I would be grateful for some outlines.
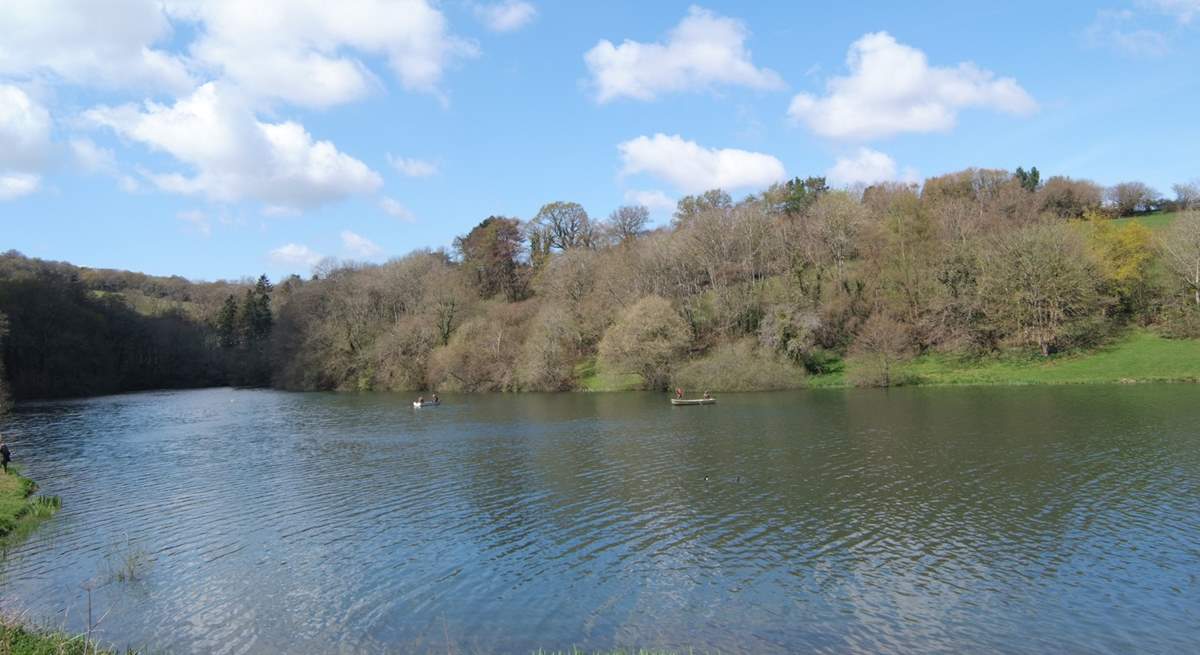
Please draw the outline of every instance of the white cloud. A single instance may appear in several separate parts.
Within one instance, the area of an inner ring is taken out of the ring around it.
[[[38,175],[21,173],[0,173],[0,201],[9,200],[26,195],[30,194],[36,191],[40,183],[40,178]]]
[[[646,207],[648,210],[657,212],[674,210],[677,205],[677,201],[666,195],[664,192],[656,190],[629,190],[624,193],[624,198],[626,202]]]
[[[211,236],[211,224],[207,216],[204,212],[197,210],[180,211],[177,215],[178,219],[190,225],[191,228],[203,237],[207,237]]]
[[[175,157],[194,171],[190,174],[178,172],[146,174],[160,189],[183,194],[201,194],[215,201],[230,202],[251,198],[275,209],[300,210],[335,201],[352,194],[372,192],[382,184],[380,176],[358,160],[338,151],[330,141],[315,141],[302,125],[294,122],[260,123],[239,96],[211,82],[170,106],[148,101],[142,106],[97,107],[85,113],[85,118],[94,124],[110,127],[118,134]]]
[[[894,159],[884,153],[863,147],[852,157],[842,157],[837,159],[833,167],[827,171],[826,176],[832,185],[849,187],[859,184],[868,185],[880,182],[891,181],[916,182],[919,177],[913,168],[906,168],[901,174]]]
[[[436,164],[419,159],[411,158],[395,157],[388,153],[386,157],[388,162],[401,174],[410,177],[426,177],[434,175],[438,172],[438,168]]]
[[[336,2],[277,0],[259,0],[250,4],[242,0],[167,0],[167,10],[173,17],[200,23],[200,34],[188,50],[194,62],[240,85],[247,93],[313,107],[324,107],[359,99],[378,84],[365,63],[353,54],[385,57],[400,83],[407,89],[437,93],[442,74],[455,60],[478,53],[475,45],[449,33],[445,16],[427,0],[343,0]]]
[[[1153,57],[1165,55],[1169,49],[1166,36],[1154,30],[1129,26],[1135,16],[1134,12],[1127,10],[1112,10],[1102,9],[1097,11],[1095,20],[1084,32],[1085,39],[1091,47],[1112,48],[1137,57]]]
[[[45,165],[49,154],[51,122],[49,113],[21,89],[15,86],[0,84],[0,171],[35,172]]]
[[[152,0],[6,0],[0,3],[0,75],[18,77],[52,75],[72,83],[106,87],[133,87],[183,91],[194,84],[180,58],[151,46],[171,37],[171,27],[159,1]]]
[[[491,4],[478,4],[474,6],[474,12],[477,18],[484,23],[489,30],[496,32],[508,32],[517,30],[526,25],[534,19],[537,13],[536,9],[531,3],[520,0],[504,0],[504,1]]]
[[[737,149],[709,149],[675,135],[670,136],[659,133],[651,137],[641,136],[617,145],[623,161],[622,175],[647,173],[668,181],[683,193],[696,193],[715,188],[727,190],[748,187],[764,187],[785,177],[784,167],[778,159],[769,155]]]
[[[322,256],[305,245],[289,243],[270,251],[267,256],[275,264],[281,266],[301,266],[311,268],[322,260]]]
[[[744,24],[737,20],[720,16],[700,7],[691,6],[687,15],[669,34],[665,43],[643,43],[627,40],[618,46],[607,40],[602,40],[584,55],[585,61],[591,73],[597,101],[602,103],[623,97],[641,100],[652,100],[662,93],[708,89],[720,85],[734,85],[760,89],[778,89],[785,86],[778,74],[769,69],[755,67],[744,44],[749,34]]]
[[[1181,23],[1188,24],[1200,15],[1200,0],[1139,0],[1139,5],[1151,8],[1174,17]]]
[[[383,249],[375,243],[364,237],[348,230],[341,231],[341,238],[344,250],[354,256],[365,258],[372,258],[377,257],[383,253]]]
[[[815,133],[834,138],[868,139],[906,132],[945,132],[955,127],[958,112],[965,108],[980,107],[1023,116],[1035,111],[1037,106],[1032,97],[1011,78],[999,78],[971,63],[961,63],[955,67],[930,67],[924,52],[898,42],[886,32],[866,34],[851,45],[847,58],[850,76],[832,78],[827,83],[828,94],[820,98],[802,92],[793,98],[788,113],[793,120],[805,122]]]
[[[379,202],[380,208],[387,214],[404,222],[415,222],[415,216],[411,210],[392,198],[388,197],[382,197]]]
[[[49,113],[21,89],[15,86],[0,84],[0,200],[6,200],[33,193],[40,185],[40,173],[49,160],[51,121]]]
[[[73,138],[69,143],[71,151],[78,166],[88,173],[113,173],[116,169],[116,158],[112,150],[99,146],[89,139],[85,138]]]

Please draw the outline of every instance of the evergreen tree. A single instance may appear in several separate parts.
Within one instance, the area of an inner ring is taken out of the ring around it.
[[[216,326],[220,346],[227,349],[232,348],[238,344],[237,322],[238,312],[238,305],[234,295],[228,295],[217,317]]]

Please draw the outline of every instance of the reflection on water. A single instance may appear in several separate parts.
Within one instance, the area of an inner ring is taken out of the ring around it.
[[[449,396],[441,408],[413,410],[407,397],[216,390],[141,394],[24,406],[2,426],[29,474],[64,500],[62,513],[0,562],[0,610],[21,610],[76,631],[87,627],[83,582],[95,579],[122,544],[133,544],[151,562],[131,581],[108,584],[94,592],[93,604],[109,612],[98,631],[108,642],[180,652],[372,652],[387,651],[524,652],[540,647],[687,646],[731,652],[1193,652],[1200,646],[1200,386],[828,391],[723,396],[716,407],[672,408],[657,394]]]

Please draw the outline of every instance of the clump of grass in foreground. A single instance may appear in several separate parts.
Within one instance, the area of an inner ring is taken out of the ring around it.
[[[11,617],[0,617],[0,655],[115,655],[115,651],[100,649],[96,643],[88,641],[81,635],[71,635],[57,631],[32,628]]]
[[[10,472],[6,475],[0,472],[0,545],[28,534],[37,524],[53,515],[61,507],[58,497],[39,497],[33,495],[37,488],[33,481],[20,475],[16,467],[10,465]]]

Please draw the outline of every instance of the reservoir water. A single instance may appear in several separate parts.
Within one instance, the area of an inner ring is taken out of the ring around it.
[[[670,407],[664,394],[448,395],[438,408],[413,409],[410,395],[290,393],[223,389],[152,393],[23,405],[0,424],[26,473],[62,501],[62,512],[0,558],[0,610],[73,631],[86,630],[89,586],[96,635],[109,645],[182,653],[528,652],[538,649],[640,647],[729,652],[1111,653],[1200,651],[1200,385],[1109,386],[808,391],[720,396],[716,407]]]

